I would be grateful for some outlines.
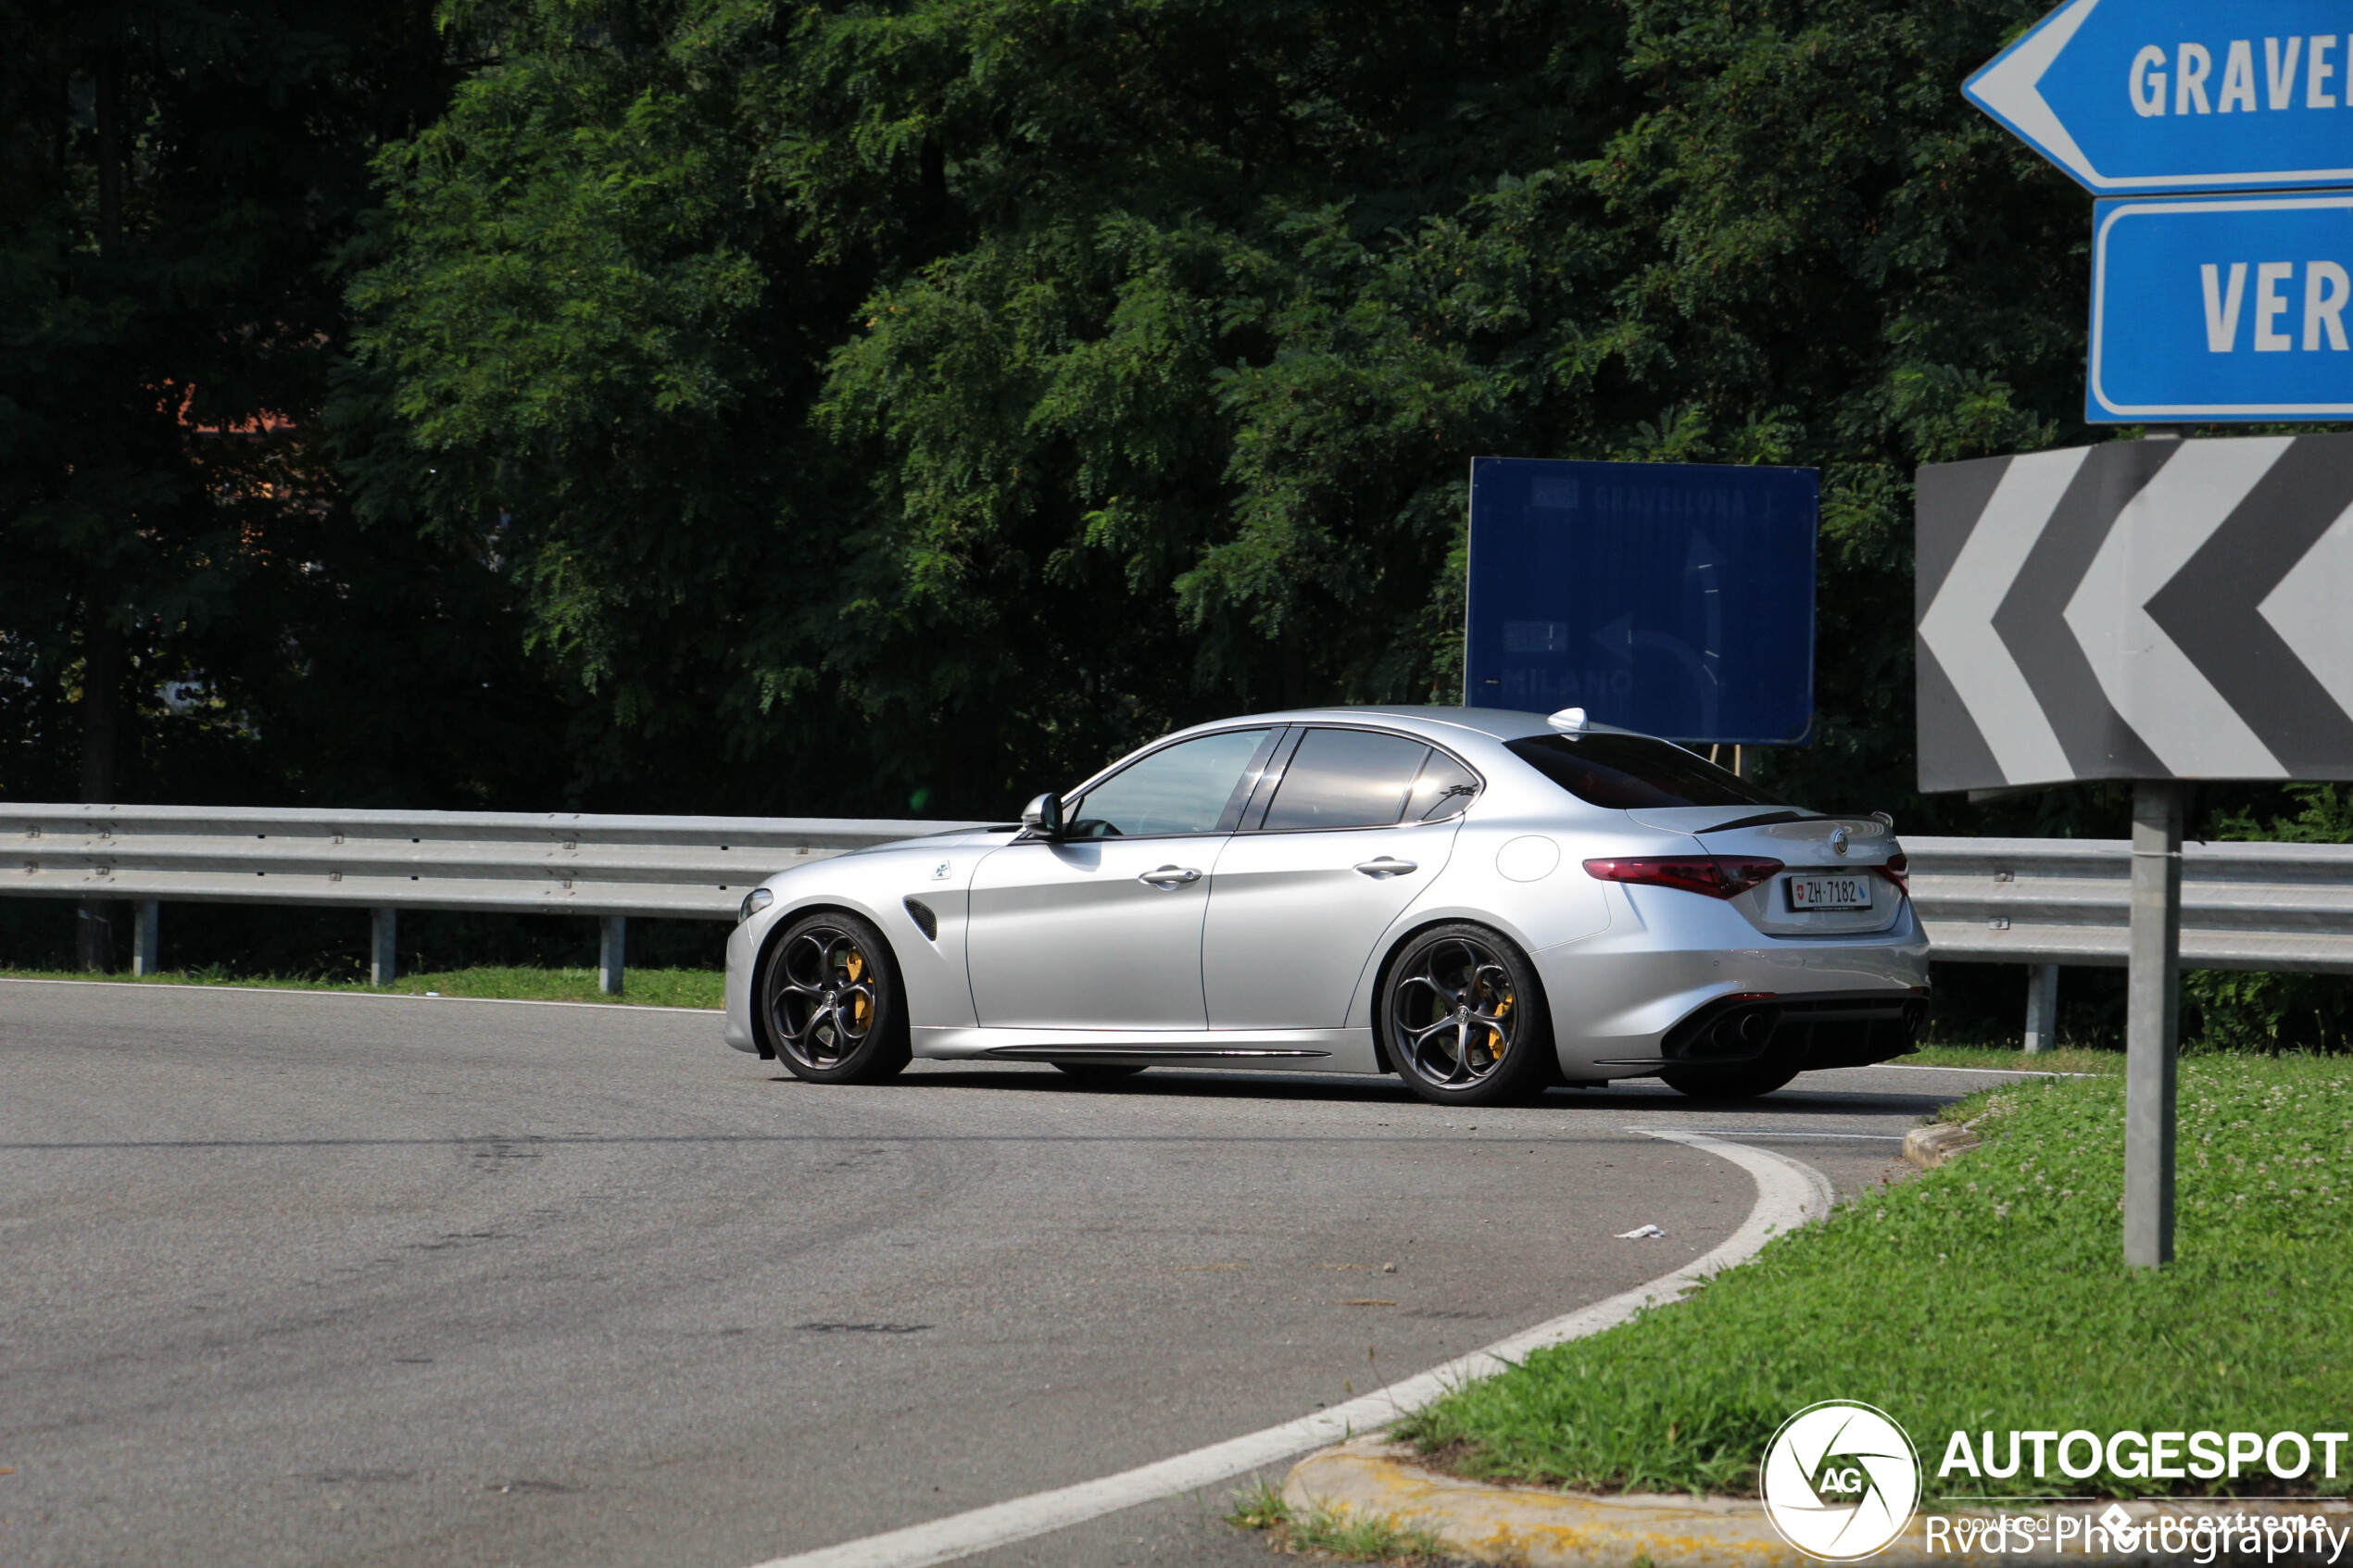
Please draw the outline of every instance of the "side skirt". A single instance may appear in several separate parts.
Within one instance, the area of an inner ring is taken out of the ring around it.
[[[920,1059],[951,1060],[992,1060],[1153,1064],[1371,1074],[1378,1073],[1369,1028],[1258,1030],[1136,1031],[989,1027],[915,1027],[912,1032],[912,1055]]]

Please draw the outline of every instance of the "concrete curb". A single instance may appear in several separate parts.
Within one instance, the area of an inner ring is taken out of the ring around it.
[[[1924,1170],[1932,1169],[1978,1146],[1981,1140],[1966,1124],[1936,1123],[1912,1128],[1906,1134],[1901,1149],[1902,1159]]]
[[[1780,1539],[1753,1501],[1635,1495],[1604,1498],[1469,1481],[1427,1470],[1411,1461],[1412,1450],[1375,1436],[1311,1455],[1289,1472],[1283,1496],[1295,1510],[1317,1507],[1359,1517],[1378,1516],[1434,1533],[1452,1550],[1475,1562],[1523,1568],[1630,1568],[1644,1558],[1655,1568],[1800,1568],[1810,1562]]]
[[[1805,1568],[1813,1562],[1782,1541],[1755,1499],[1644,1495],[1602,1497],[1477,1482],[1443,1474],[1414,1463],[1414,1450],[1375,1436],[1320,1451],[1292,1467],[1282,1492],[1293,1509],[1321,1508],[1428,1531],[1462,1558],[1504,1568]],[[1924,1517],[1916,1516],[1906,1535],[1868,1561],[1874,1564],[2079,1565],[2087,1561],[2079,1542],[2062,1557],[2043,1549],[1927,1551]],[[2350,1522],[2346,1502],[2250,1499],[2204,1511],[2284,1517],[2329,1516],[2339,1529]],[[2181,1567],[2193,1557],[2154,1550],[2104,1552],[2095,1559],[2102,1568]],[[2016,1516],[2095,1518],[2118,1504],[2090,1502],[2065,1507],[2007,1511]],[[2180,1515],[2183,1505],[2154,1500],[2120,1505],[2136,1524],[2165,1512]],[[1956,1510],[1945,1517],[1975,1519],[1985,1515]]]

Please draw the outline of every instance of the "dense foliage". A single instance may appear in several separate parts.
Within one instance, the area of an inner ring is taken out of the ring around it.
[[[349,320],[332,262],[375,204],[371,158],[437,113],[456,75],[423,3],[354,7],[300,0],[223,6],[180,0],[44,6],[0,4],[0,793],[39,798],[287,799],[442,805],[560,787],[562,769],[504,738],[545,731],[546,684],[525,667],[519,599],[474,558],[398,531],[356,532],[318,421]]]
[[[982,812],[1180,721],[1275,701],[1446,697],[1457,689],[1463,477],[1475,452],[1816,463],[1826,470],[1822,744],[1777,765],[1813,797],[1881,805],[1909,797],[1907,478],[1915,463],[2049,442],[2076,391],[2083,199],[1962,104],[1955,87],[2033,5],[1313,5],[1009,0],[786,9],[727,0],[595,6],[456,6],[447,23],[484,56],[437,124],[384,155],[387,201],[375,263],[358,279],[353,472],[368,516],[415,520],[509,558],[544,646],[611,717],[641,770],[678,755],[755,770],[771,799]]]

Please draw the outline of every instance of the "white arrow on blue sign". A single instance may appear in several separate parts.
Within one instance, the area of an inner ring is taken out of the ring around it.
[[[2353,9],[2339,0],[2269,0],[2260,4],[2217,4],[2212,0],[2070,0],[1974,75],[1963,88],[1969,100],[2092,191],[2104,194],[2353,185]]]
[[[2085,418],[2092,422],[2250,421],[2353,418],[2353,191],[2305,194],[2108,201],[2095,203],[2091,330]]]

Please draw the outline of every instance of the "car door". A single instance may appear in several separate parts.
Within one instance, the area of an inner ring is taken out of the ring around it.
[[[1345,1022],[1349,1000],[1379,937],[1445,864],[1459,825],[1459,814],[1480,781],[1456,759],[1410,736],[1366,729],[1317,726],[1294,734],[1288,757],[1277,757],[1241,830],[1224,847],[1211,880],[1202,950],[1209,1026],[1215,1029],[1338,1027]]]
[[[967,954],[975,1016],[982,1026],[1199,1030],[1206,1025],[1199,955],[1211,871],[1280,731],[1277,725],[1195,736],[1145,754],[1067,804],[1063,837],[1015,841],[986,857],[976,867],[970,897]]]

